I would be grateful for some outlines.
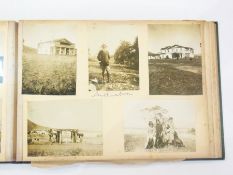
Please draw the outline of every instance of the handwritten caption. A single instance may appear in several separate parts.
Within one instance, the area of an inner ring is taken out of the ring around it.
[[[110,92],[112,93],[108,92],[96,92],[90,96],[95,97],[111,97],[126,96],[133,96],[133,94],[128,92],[118,92],[114,93]]]

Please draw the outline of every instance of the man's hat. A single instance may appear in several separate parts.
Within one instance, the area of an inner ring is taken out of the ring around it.
[[[102,44],[101,46],[102,48],[106,48],[108,46],[106,44]]]

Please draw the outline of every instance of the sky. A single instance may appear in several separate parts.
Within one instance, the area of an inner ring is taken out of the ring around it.
[[[67,39],[71,42],[76,44],[76,48],[77,46],[78,41],[77,34],[77,27],[78,29],[77,23],[71,21],[61,22],[57,21],[41,22],[36,21],[38,22],[25,22],[23,25],[23,35],[24,45],[34,48],[37,48],[37,44],[40,42],[44,42],[62,38],[66,38]]]
[[[151,24],[149,25],[148,26],[148,43],[149,51],[153,52],[154,53],[160,52],[160,49],[164,47],[169,46],[176,44],[187,47],[190,47],[194,49],[194,54],[200,54],[201,50],[200,46],[201,40],[200,25],[198,24]]]
[[[159,106],[168,111],[167,115],[171,117],[173,117],[174,125],[177,128],[195,128],[196,114],[196,109],[194,105],[193,107],[193,103],[185,100],[157,100],[150,99],[146,100],[136,100],[128,102],[125,107],[124,116],[124,127],[127,129],[143,129],[147,128],[148,124],[148,121],[152,118],[150,117],[154,116],[152,112],[149,112],[143,109],[158,106]]]
[[[76,129],[92,131],[102,131],[102,104],[101,100],[92,100],[94,99],[88,100],[82,99],[80,100],[58,100],[40,101],[28,102],[28,119],[37,124],[42,126],[54,128],[65,129]]]
[[[111,56],[112,55],[113,55],[119,46],[122,40],[123,41],[127,41],[131,43],[133,43],[138,35],[137,27],[135,25],[127,24],[91,24],[89,25],[88,26],[88,34],[87,32],[88,38],[88,44],[89,54],[92,56],[96,56],[101,48],[101,44],[105,44],[108,46],[108,50]]]

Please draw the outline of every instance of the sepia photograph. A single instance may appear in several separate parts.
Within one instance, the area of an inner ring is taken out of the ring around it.
[[[110,91],[139,90],[139,54],[138,37],[137,26],[129,24],[97,24],[88,24],[88,45],[89,79],[89,91]]]
[[[76,95],[76,74],[77,52],[78,52],[77,45],[77,27],[76,23],[72,22],[45,22],[32,22],[24,23],[23,28],[23,38],[22,71],[22,94],[41,95]]]
[[[196,112],[192,102],[185,100],[178,100],[174,101],[162,100],[146,99],[148,100],[137,100],[128,102],[125,107],[124,112],[124,144],[125,152],[189,152],[194,152],[196,149],[195,132],[196,134],[195,123],[195,116]]]
[[[199,24],[148,24],[148,51],[149,73],[149,91],[150,95],[198,95],[202,94],[202,69],[201,46],[201,33]]]
[[[103,155],[103,148],[102,125],[102,100],[88,100],[83,99],[81,100],[61,100],[39,101],[29,101],[27,109],[27,141],[28,157],[51,157],[55,156],[59,157],[68,156],[99,156]]]

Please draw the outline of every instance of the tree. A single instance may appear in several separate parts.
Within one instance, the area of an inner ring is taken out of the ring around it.
[[[114,59],[116,64],[123,64],[129,66],[131,68],[138,69],[139,63],[139,55],[138,42],[138,38],[136,38],[133,44],[127,41],[122,41],[116,51],[114,55]]]

